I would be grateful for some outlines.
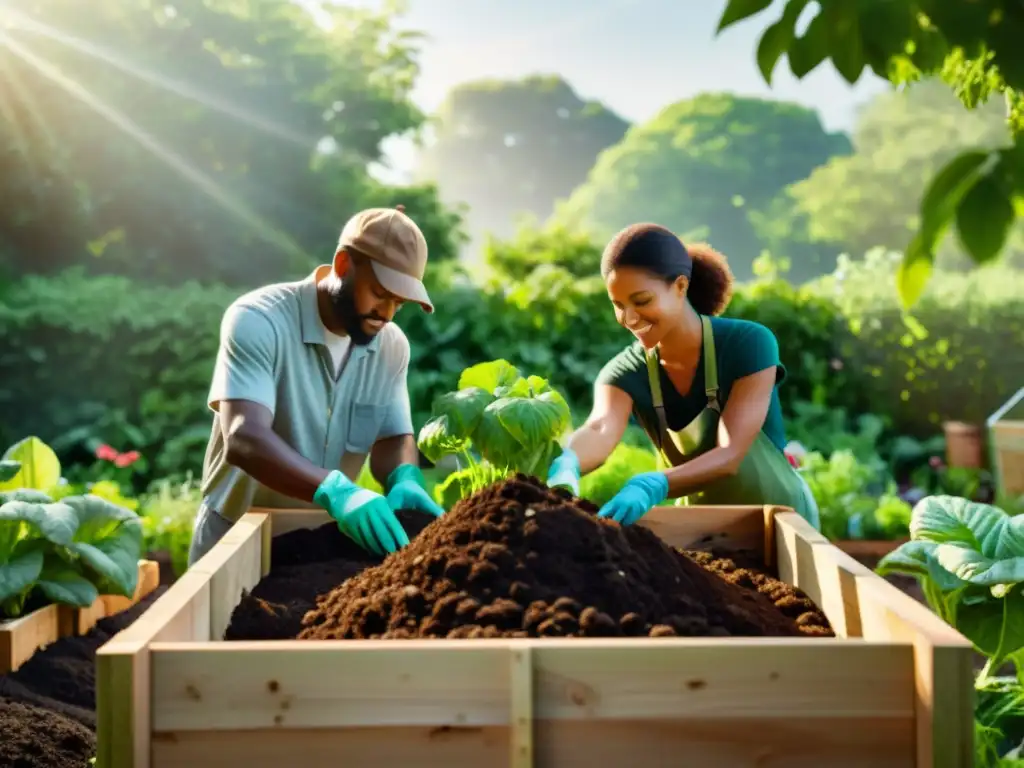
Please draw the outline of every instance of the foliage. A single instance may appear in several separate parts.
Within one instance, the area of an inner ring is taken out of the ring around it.
[[[555,220],[572,227],[594,227],[601,238],[635,221],[656,221],[688,239],[709,239],[716,248],[729,256],[732,270],[741,280],[752,276],[752,261],[765,245],[757,237],[749,214],[766,208],[782,190],[834,156],[849,152],[850,142],[844,135],[826,133],[816,112],[794,104],[722,94],[705,94],[669,106],[647,123],[632,127],[620,143],[602,153],[587,179],[558,210]]]
[[[626,121],[599,103],[584,100],[560,77],[535,75],[516,81],[485,80],[461,83],[446,96],[432,120],[435,136],[421,153],[418,176],[439,183],[446,200],[472,203],[467,222],[474,233],[488,232],[504,236],[510,235],[509,225],[523,213],[543,219],[553,212],[555,201],[568,195],[584,180],[600,153],[620,140],[629,126]]]
[[[1003,106],[993,101],[967,113],[958,99],[940,80],[930,78],[898,91],[884,93],[869,102],[858,115],[853,137],[854,153],[834,158],[786,190],[794,210],[783,213],[795,218],[805,217],[811,240],[824,244],[831,243],[847,253],[862,254],[877,246],[902,251],[920,224],[919,208],[927,180],[959,152],[972,147],[997,148],[1010,140]],[[937,264],[955,268],[966,268],[972,264],[955,238],[947,235],[936,250]],[[1013,230],[1015,245],[1008,251],[1015,263],[1024,264],[1024,223]]]
[[[883,574],[899,572],[915,576],[920,582],[930,606],[945,621],[966,636],[989,659],[978,681],[982,684],[1007,661],[1015,663],[1019,675],[1024,675],[1024,623],[1024,588],[1024,517],[1011,517],[999,508],[951,496],[929,496],[914,506],[910,527],[911,539],[879,562],[878,571]]]
[[[335,241],[345,213],[356,211],[368,164],[380,159],[383,139],[418,128],[423,117],[409,99],[416,73],[415,35],[394,30],[391,11],[322,4],[314,14],[307,6],[273,0],[186,0],[158,7],[142,0],[99,0],[84,17],[71,0],[29,0],[5,12],[5,40],[0,60],[8,84],[3,148],[8,159],[1,183],[3,200],[17,201],[0,212],[0,267],[12,274],[52,273],[72,264],[171,284],[198,277],[242,284],[274,279],[282,273],[311,266],[311,256]]]
[[[657,470],[657,456],[649,444],[645,447],[632,446],[620,443],[600,467],[581,478],[580,485],[580,496],[599,506],[603,505],[612,499],[622,488],[629,479],[639,473]]]
[[[182,482],[173,482],[166,479],[158,481],[140,499],[142,524],[147,552],[169,552],[173,571],[178,577],[187,570],[194,520],[202,498],[199,485],[189,477]]]
[[[971,149],[949,160],[929,182],[920,207],[920,226],[907,247],[897,278],[902,305],[909,308],[919,300],[932,272],[937,247],[953,223],[964,249],[976,263],[985,264],[999,257],[1016,216],[1024,212],[1024,57],[1015,50],[1024,35],[1024,6],[999,0],[955,4],[941,0],[900,0],[896,2],[850,2],[846,0],[822,0],[805,30],[798,35],[796,25],[809,0],[787,0],[781,17],[765,29],[759,41],[756,60],[766,81],[770,83],[776,64],[785,53],[794,76],[801,79],[827,59],[848,82],[855,83],[866,68],[896,84],[911,81],[926,75],[941,75],[967,108],[975,108],[995,94],[1004,95],[1014,142],[995,149]],[[718,31],[762,12],[772,4],[761,0],[730,0],[721,18]]]
[[[419,430],[418,447],[429,460],[436,463],[445,455],[459,455],[466,459],[473,474],[473,491],[494,482],[494,473],[480,466],[481,462],[506,473],[517,472],[541,477],[560,450],[559,440],[571,427],[569,407],[561,394],[552,388],[546,380],[538,376],[523,377],[508,361],[501,359],[475,365],[463,371],[459,379],[457,391],[442,395],[434,401],[431,419]],[[476,461],[471,451],[477,452],[483,462]]]

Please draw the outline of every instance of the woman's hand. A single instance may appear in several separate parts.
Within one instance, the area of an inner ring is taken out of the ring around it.
[[[566,448],[563,453],[554,460],[549,469],[546,484],[552,488],[564,488],[578,498],[581,475],[579,458],[573,450]]]
[[[668,480],[664,472],[656,471],[639,474],[631,478],[615,496],[599,510],[598,517],[613,519],[623,525],[631,525],[641,518],[652,508],[667,498],[669,487]]]

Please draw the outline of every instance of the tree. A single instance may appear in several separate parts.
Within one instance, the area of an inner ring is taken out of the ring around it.
[[[144,0],[96,0],[85,15],[73,0],[29,0],[6,12],[0,51],[0,75],[10,87],[4,89],[5,128],[0,140],[10,159],[0,181],[0,195],[20,203],[0,211],[4,265],[13,273],[54,271],[83,260],[94,271],[117,272],[163,282],[195,278],[246,284],[302,269],[336,237],[345,217],[359,206],[359,197],[344,190],[361,188],[368,164],[378,159],[383,138],[416,127],[423,118],[408,99],[416,70],[409,41],[391,29],[391,13],[332,7],[325,26],[300,5],[272,0],[186,0],[156,7]]]
[[[825,132],[815,111],[793,104],[722,94],[706,94],[668,106],[648,123],[633,127],[619,144],[603,153],[586,180],[559,209],[555,220],[570,227],[592,228],[602,237],[637,221],[655,221],[684,236],[706,239],[728,256],[734,272],[741,279],[752,276],[752,263],[765,245],[755,232],[750,213],[765,209],[782,190],[834,156],[851,151],[847,136]]]
[[[1003,96],[1014,141],[996,149],[973,148],[949,160],[929,183],[920,205],[920,225],[907,246],[897,280],[903,307],[910,307],[919,299],[931,273],[939,243],[953,224],[965,250],[977,264],[990,262],[1001,254],[1016,216],[1024,213],[1024,54],[1019,45],[1024,36],[1024,5],[1014,0],[979,0],[969,3],[940,0],[818,0],[818,10],[801,34],[796,26],[809,0],[787,0],[781,16],[764,30],[755,53],[762,74],[768,84],[779,59],[786,54],[792,74],[801,79],[827,59],[848,82],[855,83],[866,68],[898,85],[929,75],[939,75],[970,110],[998,95]],[[729,0],[718,25],[719,32],[738,22],[760,14],[772,5],[771,0]]]
[[[1001,104],[989,103],[969,113],[944,83],[932,77],[903,89],[879,95],[860,114],[853,136],[854,154],[835,158],[812,172],[809,178],[796,183],[788,190],[796,215],[806,214],[810,238],[816,242],[840,244],[845,252],[859,256],[876,246],[902,252],[920,223],[919,208],[925,182],[958,153],[970,147],[996,148],[1007,144],[1010,136]],[[953,237],[946,237],[936,253],[945,266],[965,266],[970,263]]]
[[[468,216],[469,228],[475,233],[492,232],[504,237],[513,234],[516,218],[523,215],[545,218],[551,214],[556,200],[569,194],[584,179],[600,153],[620,140],[629,126],[627,122],[601,104],[582,99],[567,82],[556,76],[534,76],[516,81],[486,80],[464,83],[450,92],[433,119],[436,137],[422,152],[418,176],[438,183],[445,201],[472,202]]]

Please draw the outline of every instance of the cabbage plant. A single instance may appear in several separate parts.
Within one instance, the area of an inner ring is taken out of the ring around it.
[[[917,577],[932,610],[967,638],[989,658],[977,681],[980,688],[1007,662],[1013,661],[1020,677],[1024,677],[1024,515],[1011,516],[997,507],[952,496],[938,495],[924,498],[913,508],[910,524],[910,540],[883,558],[877,567],[879,574],[902,573]]]
[[[466,464],[465,468],[449,477],[437,490],[437,495],[450,505],[455,497],[461,498],[513,472],[543,477],[552,461],[561,450],[559,441],[571,427],[571,413],[565,399],[540,376],[521,376],[519,370],[507,361],[499,359],[475,365],[463,371],[459,379],[457,390],[440,396],[433,402],[431,418],[422,428],[418,437],[418,446],[426,457],[436,464],[443,456],[455,454]]]

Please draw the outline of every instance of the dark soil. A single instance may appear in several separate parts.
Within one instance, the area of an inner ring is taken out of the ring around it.
[[[225,640],[266,640],[293,639],[301,632],[303,616],[315,607],[318,597],[330,592],[340,584],[369,567],[382,563],[384,558],[365,551],[339,531],[336,523],[331,522],[314,529],[300,529],[274,538],[271,547],[272,572],[241,600],[232,615],[231,622],[225,634]],[[411,540],[435,519],[432,515],[416,510],[399,510],[396,515]]]
[[[96,736],[90,729],[51,710],[0,698],[0,766],[7,768],[86,768],[96,749]]]
[[[736,562],[709,554],[674,550],[643,526],[623,526],[597,518],[595,505],[546,488],[530,477],[518,476],[462,500],[443,517],[433,522],[407,547],[378,564],[333,562],[336,575],[348,574],[303,617],[300,639],[543,637],[686,636],[832,636],[827,620],[800,591]]]
[[[98,649],[139,617],[167,588],[160,587],[133,607],[115,616],[102,619],[87,635],[64,638],[40,651],[15,672],[0,676],[0,767],[37,768],[83,768],[95,753],[95,656]]]

